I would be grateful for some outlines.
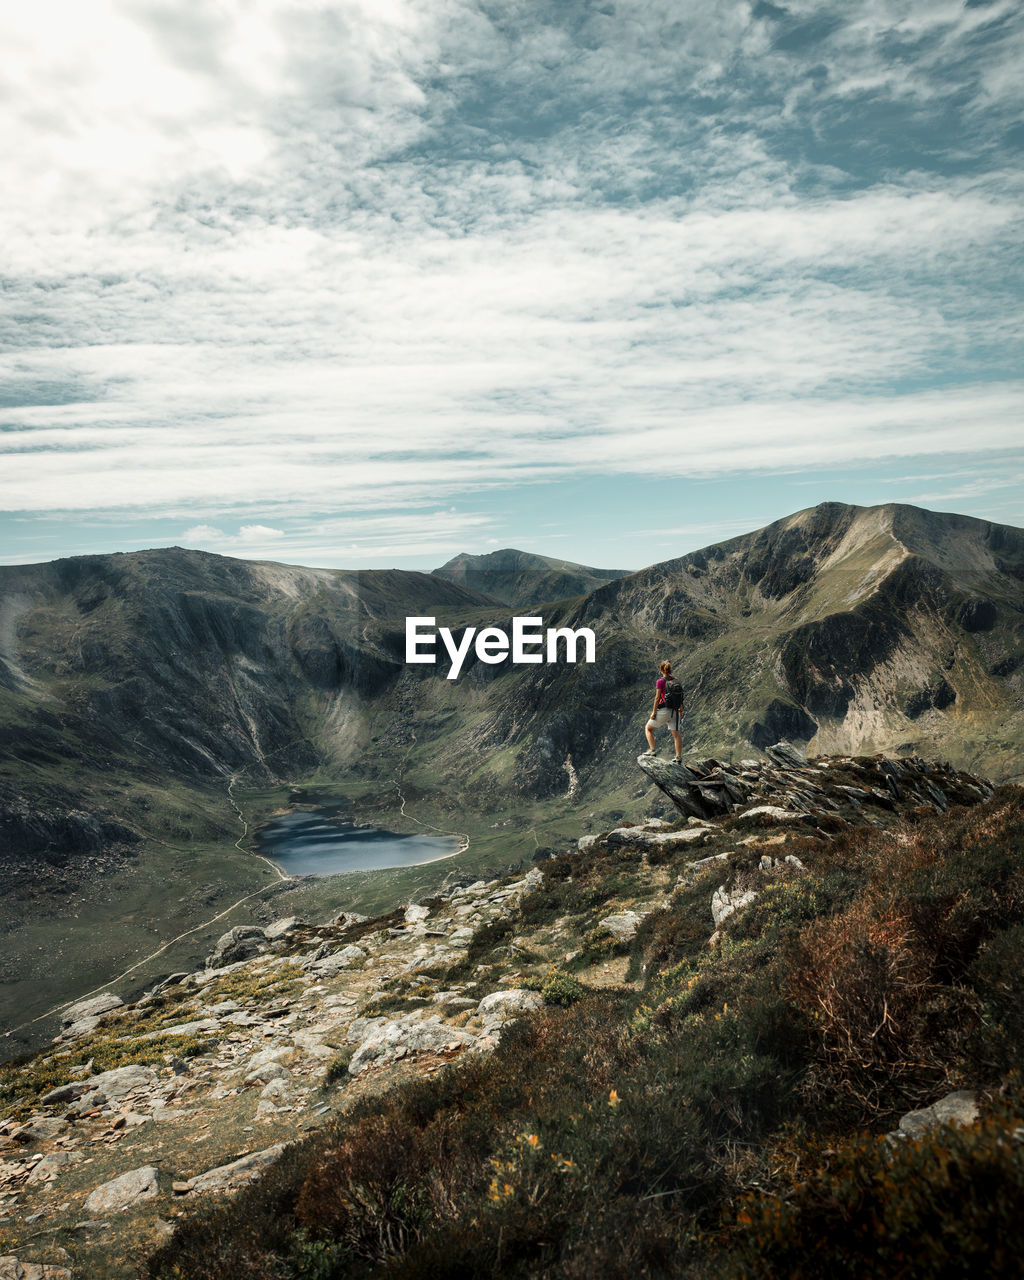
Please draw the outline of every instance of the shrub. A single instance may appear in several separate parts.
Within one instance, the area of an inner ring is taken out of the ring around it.
[[[861,1280],[865,1276],[910,1280],[951,1280],[955,1277],[1018,1275],[1024,1248],[1024,1149],[1013,1133],[1017,1121],[1002,1118],[964,1130],[944,1126],[920,1140],[891,1145],[884,1139],[859,1137],[833,1153],[809,1153],[796,1178],[776,1196],[749,1197],[736,1216],[742,1237],[733,1255],[718,1274],[745,1280],[772,1280],[779,1276],[825,1276]],[[807,1178],[802,1170],[817,1166]]]
[[[566,1007],[580,1000],[586,992],[586,988],[573,977],[564,973],[554,975],[544,982],[541,988],[541,994],[545,1004]]]

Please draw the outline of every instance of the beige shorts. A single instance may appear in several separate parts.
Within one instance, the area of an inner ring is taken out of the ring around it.
[[[647,726],[653,729],[658,728],[667,728],[671,731],[680,732],[680,710],[662,707],[657,710],[654,717],[648,719]]]

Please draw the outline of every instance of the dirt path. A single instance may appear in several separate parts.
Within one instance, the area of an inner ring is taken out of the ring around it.
[[[241,897],[219,913],[174,937],[120,973],[110,978],[93,990],[80,994],[7,1031],[4,1038],[8,1038],[26,1028],[53,1016],[75,1004],[106,991],[114,984],[126,978],[161,955],[177,943],[207,928],[228,915],[241,905],[265,893],[276,885],[262,887]],[[234,799],[232,791],[237,775],[232,775],[227,787],[228,799],[243,828],[242,834],[234,845],[242,852],[251,852],[241,849],[241,843],[248,835],[248,823]],[[253,854],[273,868],[280,882],[290,880],[274,862],[260,854]]]

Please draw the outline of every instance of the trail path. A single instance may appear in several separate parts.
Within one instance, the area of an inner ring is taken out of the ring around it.
[[[149,954],[95,988],[49,1009],[43,1013],[12,1028],[3,1034],[5,1039],[28,1027],[45,1020],[82,1001],[107,990],[157,958],[178,942],[205,929],[227,916],[242,904],[265,893],[277,885],[269,885],[244,895],[212,917],[177,935]],[[227,784],[228,800],[244,830],[233,846],[260,859],[274,869],[279,882],[291,880],[270,858],[256,852],[241,849],[241,844],[248,836],[248,823],[233,796],[233,788],[238,774],[233,774]],[[430,824],[422,821],[405,812],[406,800],[396,781],[394,785],[401,800],[401,815],[420,825],[445,835],[455,835],[461,843],[451,856],[463,853],[470,847],[469,834],[444,832]]]
[[[177,935],[146,956],[92,990],[78,995],[13,1028],[5,1033],[6,1039],[17,1032],[44,1020],[82,1001],[107,990],[114,984],[129,976],[158,957],[178,942],[209,927],[229,914],[242,904],[267,892],[274,885],[262,887],[241,897],[216,915]],[[243,828],[242,834],[234,844],[241,852],[241,841],[247,837],[248,825],[231,792],[237,776],[232,774],[227,787],[228,799]],[[277,865],[263,855],[254,854],[274,869],[281,882],[291,878],[286,876]]]

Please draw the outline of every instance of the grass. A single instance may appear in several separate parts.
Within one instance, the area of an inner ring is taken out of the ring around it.
[[[758,900],[729,921],[719,947],[707,949],[709,876],[674,893],[668,908],[645,921],[632,944],[631,964],[643,990],[586,990],[567,974],[549,976],[556,1003],[518,1022],[492,1056],[471,1058],[355,1107],[349,1118],[298,1146],[253,1189],[189,1218],[148,1267],[153,1280],[217,1276],[424,1279],[445,1276],[586,1277],[680,1276],[700,1280],[823,1274],[926,1278],[1011,1273],[1019,1255],[1024,1166],[1014,1132],[1024,1108],[1019,948],[1024,935],[1024,792],[1006,787],[984,806],[906,822],[888,830],[856,828],[831,839],[800,837],[807,873],[763,872]],[[881,1140],[902,1112],[963,1086],[978,1091],[986,1117],[980,1125],[892,1148]],[[592,906],[604,881],[636,876],[628,861],[609,856],[585,866],[572,856],[552,865],[525,916],[543,924],[543,890],[564,910],[570,892]]]

